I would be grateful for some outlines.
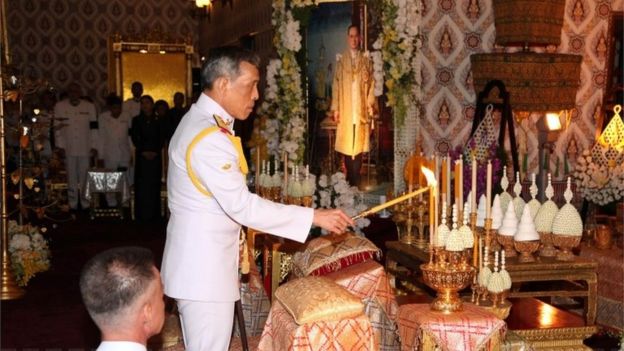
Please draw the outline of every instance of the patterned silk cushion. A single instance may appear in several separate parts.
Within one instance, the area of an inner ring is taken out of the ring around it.
[[[357,263],[363,262],[380,256],[380,250],[371,242],[365,238],[351,233],[336,235],[330,235],[317,238],[310,241],[303,252],[296,252],[293,258],[293,271],[296,276],[301,277],[311,275],[321,276],[341,269]]]
[[[316,277],[310,276],[289,281],[278,288],[275,293],[276,298],[293,317],[297,324],[302,324],[311,323],[319,321],[331,321],[358,317],[364,312],[364,306],[360,299],[353,295],[344,288],[326,277]]]

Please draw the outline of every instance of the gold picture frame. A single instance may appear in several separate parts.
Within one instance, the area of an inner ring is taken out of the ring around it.
[[[109,66],[108,83],[110,92],[114,92],[124,100],[131,97],[130,89],[133,82],[138,81],[143,84],[144,94],[149,95],[156,101],[161,99],[167,101],[172,107],[172,100],[175,92],[183,92],[188,100],[192,95],[192,63],[195,50],[189,37],[185,40],[172,40],[167,34],[151,32],[147,34],[133,37],[123,37],[118,34],[113,35],[109,41]]]

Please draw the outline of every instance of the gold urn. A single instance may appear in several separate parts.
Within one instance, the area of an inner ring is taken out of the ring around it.
[[[431,304],[432,310],[448,313],[454,312],[462,310],[462,301],[459,297],[458,292],[468,286],[473,280],[476,270],[474,267],[464,264],[451,264],[444,266],[432,263],[421,264],[421,269],[423,273],[423,279],[426,284],[437,292],[437,296]]]

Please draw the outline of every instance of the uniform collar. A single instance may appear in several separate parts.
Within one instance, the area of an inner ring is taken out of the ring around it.
[[[127,341],[102,341],[98,347],[96,351],[112,351],[116,350],[137,351],[146,351],[146,346],[139,343]]]
[[[197,107],[202,111],[207,111],[209,114],[209,118],[213,124],[217,124],[216,119],[212,117],[215,115],[217,116],[222,120],[224,125],[218,125],[221,127],[225,127],[231,132],[233,131],[234,119],[230,114],[225,111],[220,105],[206,94],[202,93],[196,103]]]

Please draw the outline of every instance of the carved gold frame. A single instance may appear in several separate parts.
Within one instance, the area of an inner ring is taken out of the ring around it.
[[[175,91],[183,91],[188,101],[192,95],[192,64],[195,51],[190,39],[182,40],[173,40],[167,34],[151,32],[147,34],[131,37],[123,37],[117,33],[109,39],[109,51],[108,84],[110,92],[114,92],[124,99],[129,98],[129,89],[133,81],[138,80],[144,84],[144,94],[152,95],[155,100],[163,99],[171,104],[172,97]],[[128,72],[134,69],[139,70],[147,70],[154,74],[142,74],[144,78],[136,79],[136,73],[134,78]],[[169,88],[166,96],[161,93],[153,93],[159,91],[163,91],[165,84]],[[164,77],[158,76],[160,72]]]

